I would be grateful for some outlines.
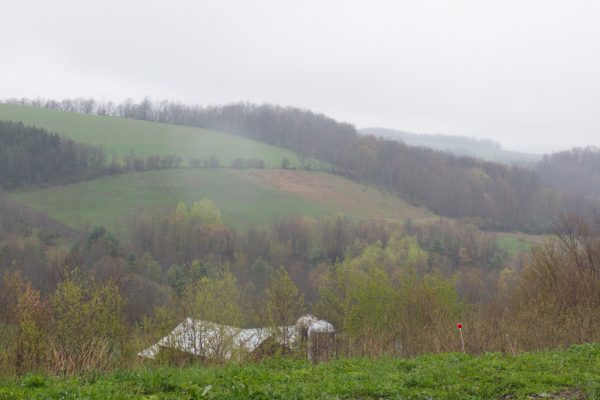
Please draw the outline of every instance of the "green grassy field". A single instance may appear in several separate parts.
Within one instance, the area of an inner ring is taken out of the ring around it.
[[[410,219],[417,224],[429,224],[445,218],[436,215],[423,208],[411,206],[402,199],[325,172],[280,170],[189,169],[185,168],[124,174],[100,178],[68,185],[10,193],[11,198],[72,227],[84,229],[102,224],[111,229],[117,229],[125,224],[129,215],[162,206],[175,206],[180,200],[189,204],[206,198],[211,199],[221,210],[224,224],[235,227],[270,224],[276,217],[307,216],[319,218],[341,213],[352,220],[368,220],[398,222]],[[512,256],[528,250],[534,245],[542,243],[547,237],[518,233],[496,232],[498,245]]]
[[[85,182],[11,194],[13,198],[62,222],[77,228],[83,228],[103,224],[112,229],[129,214],[141,209],[172,205],[180,201],[190,203],[206,198],[213,200],[222,210],[225,223],[235,226],[259,225],[269,223],[276,217],[307,215],[318,218],[340,212],[353,219],[372,219],[382,221],[399,221],[408,218],[418,223],[425,223],[442,219],[423,208],[411,206],[402,199],[330,174],[305,171],[204,169],[200,170],[181,169],[166,171],[154,171],[101,178]],[[264,160],[268,167],[279,168],[282,158],[288,158],[293,165],[299,161],[293,152],[234,135],[194,128],[127,119],[86,115],[39,108],[0,104],[0,120],[14,120],[41,127],[81,142],[101,145],[111,154],[122,156],[133,150],[137,156],[143,157],[153,154],[176,154],[184,158],[207,158],[214,154],[223,166],[237,158],[256,158]],[[539,238],[501,232],[499,244],[511,254],[527,250],[532,243],[537,243]]]
[[[456,400],[475,399],[600,399],[600,345],[579,345],[564,351],[545,352],[508,357],[497,353],[474,356],[458,354],[444,354],[418,357],[413,359],[340,359],[314,366],[304,361],[282,360],[271,360],[263,363],[214,367],[193,366],[185,368],[149,367],[86,377],[70,378],[51,378],[38,375],[32,375],[17,379],[0,380],[0,399],[270,399],[452,399]]]
[[[373,189],[367,190],[362,186],[336,176],[320,172],[216,169],[174,169],[117,175],[67,185],[14,193],[10,194],[12,198],[73,227],[82,228],[102,224],[113,229],[118,221],[139,210],[162,206],[174,206],[180,201],[191,203],[206,198],[213,200],[221,210],[225,224],[236,226],[260,225],[269,223],[276,217],[307,215],[317,218],[341,212],[352,218],[400,219],[409,216],[430,216],[425,210],[410,206],[397,197],[384,195]]]
[[[550,235],[530,235],[519,233],[505,233],[498,238],[497,242],[498,246],[512,256],[529,251],[534,246],[538,244],[542,244]]]
[[[15,194],[13,198],[68,225],[79,228],[103,224],[108,227],[115,228],[115,224],[131,213],[160,206],[174,206],[180,201],[190,203],[207,198],[213,200],[222,211],[224,222],[229,225],[238,226],[264,223],[272,220],[275,216],[302,215],[321,216],[334,213],[334,210],[326,206],[321,206],[291,195],[287,195],[265,185],[256,185],[236,177],[235,171],[225,169],[205,170],[179,169],[126,174],[97,179],[64,186],[59,186]]]
[[[120,118],[95,116],[39,108],[0,104],[0,120],[20,121],[26,124],[38,126],[80,142],[103,146],[109,156],[122,156],[132,151],[140,158],[155,154],[176,154],[183,158],[186,164],[189,158],[207,158],[214,154],[223,165],[228,165],[237,158],[254,158],[263,160],[268,167],[279,167],[283,158],[288,158],[293,165],[298,162],[297,157],[293,152],[239,136],[202,129]]]

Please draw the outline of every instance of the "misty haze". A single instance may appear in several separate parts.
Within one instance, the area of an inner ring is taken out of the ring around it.
[[[0,43],[4,51],[0,65],[0,399],[189,399],[385,399],[530,399],[595,399],[600,397],[600,65],[600,4],[590,1],[304,1],[109,1],[100,2],[9,0],[1,4]]]

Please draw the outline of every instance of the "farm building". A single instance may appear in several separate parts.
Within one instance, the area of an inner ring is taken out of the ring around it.
[[[169,333],[155,344],[139,353],[140,357],[154,359],[162,349],[170,349],[180,351],[204,359],[212,359],[227,360],[245,355],[251,355],[258,357],[269,352],[275,347],[287,352],[292,348],[302,345],[308,352],[309,359],[320,360],[330,358],[333,353],[333,346],[335,339],[335,331],[332,325],[325,321],[319,321],[315,317],[308,315],[299,319],[296,325],[273,328],[261,328],[243,329],[201,320],[194,320],[187,318]],[[331,346],[321,356],[323,346]]]
[[[243,329],[201,320],[194,320],[187,318],[170,332],[171,333],[161,339],[154,345],[137,354],[142,357],[153,359],[164,348],[174,349],[203,358],[211,358],[227,360],[238,355],[252,353],[270,338],[278,337],[279,342],[294,343],[294,327],[280,327],[276,329],[280,332],[265,328]]]

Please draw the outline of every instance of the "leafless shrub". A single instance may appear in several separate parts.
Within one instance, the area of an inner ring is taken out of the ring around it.
[[[48,372],[59,375],[71,376],[78,375],[95,371],[105,371],[109,370],[110,364],[110,346],[107,340],[95,338],[84,343],[78,351],[71,351],[62,346],[52,343],[48,352],[46,363]]]

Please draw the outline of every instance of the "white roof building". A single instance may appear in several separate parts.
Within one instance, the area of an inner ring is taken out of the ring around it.
[[[211,358],[230,359],[234,356],[244,353],[251,353],[259,347],[266,340],[271,337],[283,344],[290,344],[295,342],[295,327],[278,327],[279,334],[268,328],[243,329],[201,320],[194,320],[187,318],[170,332],[171,333],[161,339],[154,345],[137,354],[145,358],[154,359],[162,348],[174,349],[201,357]]]

